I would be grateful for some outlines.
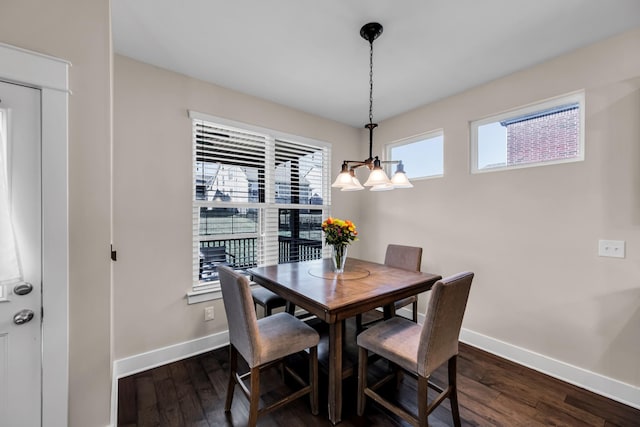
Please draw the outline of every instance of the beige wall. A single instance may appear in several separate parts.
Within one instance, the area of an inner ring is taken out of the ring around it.
[[[364,258],[382,260],[384,246],[390,242],[401,242],[424,246],[423,269],[447,275],[463,270],[473,270],[476,275],[464,327],[475,332],[632,385],[639,386],[640,322],[640,125],[640,30],[578,51],[381,123],[376,137],[379,144],[440,128],[444,129],[445,177],[415,182],[415,189],[383,193],[366,199],[361,226],[361,242]],[[586,89],[586,158],[584,162],[471,175],[469,171],[469,121],[580,89]],[[627,259],[597,257],[598,238],[626,240]]]
[[[141,63],[122,56],[115,56],[114,68],[114,242],[118,250],[118,260],[114,265],[114,349],[116,359],[209,335],[227,329],[222,300],[188,305],[185,298],[192,281],[192,210],[191,205],[192,183],[192,151],[190,110],[332,143],[335,151],[350,158],[356,156],[359,133],[356,129],[286,108],[226,89]],[[342,193],[334,196],[334,214],[355,218],[358,205],[348,201],[359,196]],[[215,319],[205,323],[203,307],[214,305]]]
[[[73,93],[69,100],[69,197],[70,229],[69,278],[70,342],[69,415],[70,425],[79,427],[108,425],[109,421],[110,391],[111,386],[110,291],[111,277],[109,255],[110,229],[110,146],[111,133],[110,112],[110,62],[111,58],[109,4],[108,0],[3,0],[0,9],[0,42],[69,60],[73,65],[70,69],[70,86]]]

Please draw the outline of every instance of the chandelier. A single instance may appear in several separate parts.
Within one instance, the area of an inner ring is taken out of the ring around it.
[[[370,191],[383,191],[392,190],[396,188],[409,188],[413,187],[405,174],[403,165],[401,160],[391,161],[381,161],[378,156],[374,157],[372,152],[373,144],[373,131],[378,125],[373,122],[373,41],[379,37],[383,30],[382,24],[373,22],[366,24],[361,28],[360,33],[361,37],[370,43],[369,92],[369,122],[364,127],[369,130],[369,157],[362,161],[344,160],[341,167],[341,171],[336,178],[332,186],[339,188],[343,191],[356,191],[364,189],[365,186],[371,187]],[[358,179],[355,172],[360,166],[366,166],[370,171],[369,177],[363,186]],[[382,168],[381,163],[387,163],[398,164],[394,176],[390,180]]]

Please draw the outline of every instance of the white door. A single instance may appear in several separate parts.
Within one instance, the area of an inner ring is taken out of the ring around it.
[[[41,425],[42,364],[41,331],[42,324],[41,307],[42,252],[41,201],[41,142],[40,91],[22,86],[0,82],[0,174],[0,180],[4,179],[6,186],[0,181],[0,248],[5,265],[0,270],[0,279],[0,318],[0,426],[32,427]],[[6,262],[12,246],[15,247],[19,264],[18,279],[9,273],[11,280],[7,281],[7,271],[11,271]],[[13,229],[13,246],[7,224],[7,210]]]

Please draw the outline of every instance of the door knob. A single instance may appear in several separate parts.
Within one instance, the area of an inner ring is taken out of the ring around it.
[[[24,282],[17,285],[13,288],[13,292],[17,295],[26,295],[30,293],[33,289],[33,285],[27,282]]]
[[[31,310],[27,309],[23,309],[14,315],[13,320],[16,325],[21,325],[28,322],[32,320],[34,316],[34,312]]]

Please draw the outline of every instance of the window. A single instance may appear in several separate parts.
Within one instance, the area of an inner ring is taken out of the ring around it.
[[[0,109],[0,253],[2,253],[2,257],[0,257],[0,303],[7,300],[8,294],[8,285],[17,283],[21,278],[21,274],[19,264],[19,255],[15,245],[14,230],[11,220],[9,180],[8,179],[10,171],[8,154],[9,154],[7,135],[6,110]]]
[[[472,173],[515,168],[579,161],[584,159],[583,129],[584,125],[584,93],[576,93],[491,117],[471,123],[472,155]]]
[[[321,223],[330,213],[329,171],[330,151],[328,144],[291,136],[190,112],[193,128],[193,270],[194,291],[217,289],[217,266],[223,264],[241,270],[255,266],[322,258],[323,249]]]
[[[443,175],[443,132],[440,130],[395,142],[387,145],[387,159],[392,160],[401,160],[403,164],[406,175],[410,180],[431,177],[438,177]],[[396,170],[392,163],[386,173],[391,174]]]

